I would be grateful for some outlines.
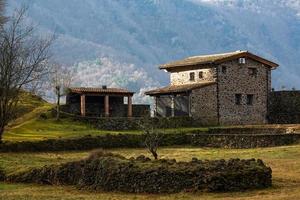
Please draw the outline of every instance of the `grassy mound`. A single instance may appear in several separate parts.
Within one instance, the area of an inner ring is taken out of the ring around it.
[[[99,152],[95,152],[87,158],[83,160],[59,165],[47,166],[38,169],[34,169],[20,174],[9,176],[7,180],[16,182],[61,185],[75,185],[80,188],[91,190],[120,191],[134,193],[173,193],[183,191],[238,191],[248,189],[263,188],[271,186],[271,169],[260,160],[251,159],[249,160],[231,159],[227,161],[223,160],[209,161],[208,160],[202,161],[195,158],[188,162],[176,162],[176,160],[167,160],[165,159],[153,161],[144,156],[127,159],[123,156],[107,153]]]
[[[39,114],[43,111],[45,111],[41,108],[45,108],[49,109],[51,108],[51,104],[50,104],[44,100],[40,97],[31,93],[27,92],[21,92],[19,100],[16,111],[16,113],[14,113],[14,121],[10,123],[10,127],[12,127],[16,126],[33,118],[37,116],[34,114]]]

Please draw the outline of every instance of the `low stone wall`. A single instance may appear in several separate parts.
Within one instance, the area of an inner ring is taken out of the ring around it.
[[[13,182],[61,185],[75,185],[82,189],[106,191],[117,191],[135,193],[172,193],[184,191],[223,191],[241,191],[247,189],[258,189],[272,186],[272,170],[268,167],[260,160],[252,159],[248,160],[232,159],[228,161],[223,160],[211,161],[202,161],[195,158],[190,162],[176,162],[176,160],[160,160],[152,161],[144,156],[128,159],[119,155],[98,152],[87,159],[80,161],[67,163],[57,166],[46,166],[40,169],[36,169],[16,175],[7,177],[7,180]]]
[[[237,127],[238,128],[232,127],[228,128],[209,128],[208,133],[211,134],[224,134],[229,135],[236,134],[259,135],[270,135],[283,134],[287,133],[287,129],[285,128],[275,128],[271,127],[267,128],[251,127],[245,127],[241,128]]]
[[[98,118],[86,117],[74,116],[73,119],[79,121],[87,123],[93,126],[98,129],[105,130],[140,130],[143,123],[144,118]],[[151,118],[151,119],[157,126],[157,128],[170,128],[191,127],[197,127],[197,123],[193,118],[189,117],[173,117],[171,118]]]
[[[269,123],[278,124],[293,124],[300,123],[300,91],[273,91],[275,92],[271,92],[269,100]]]
[[[249,135],[245,134],[193,134],[191,140],[191,145],[201,147],[234,148],[239,148],[243,149],[246,148],[269,147],[288,145],[296,144],[300,142],[300,134],[296,134],[292,133],[293,134],[253,134]]]
[[[166,146],[173,146],[182,145],[186,146],[209,147],[232,148],[247,148],[268,147],[297,144],[300,143],[300,134],[253,134],[249,135],[245,134],[207,134],[207,132],[202,132],[198,130],[196,131],[184,131],[176,133],[164,134],[161,140],[160,145],[161,147]],[[72,150],[76,151],[83,150],[88,150],[100,148],[108,149],[111,148],[143,148],[145,139],[143,134],[126,134],[112,135],[108,134],[95,137],[87,136],[68,139],[52,139],[40,141],[9,142],[6,142],[0,145],[0,152],[36,152],[59,151],[68,151]]]

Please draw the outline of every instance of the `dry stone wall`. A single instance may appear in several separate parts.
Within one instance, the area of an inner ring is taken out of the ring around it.
[[[260,160],[251,159],[245,160],[236,159],[224,160],[204,161],[194,158],[189,162],[178,162],[174,159],[170,160],[164,159],[154,161],[142,155],[136,158],[132,158],[128,159],[122,156],[99,151],[93,153],[89,158],[79,161],[71,162],[59,165],[46,166],[42,168],[33,169],[19,174],[8,176],[6,179],[11,182],[46,184],[59,185],[74,185],[81,189],[85,189],[99,191],[117,191],[135,193],[171,193],[187,191],[193,192],[200,191],[220,192],[233,191],[242,191],[248,189],[258,189],[272,186],[272,170]]]

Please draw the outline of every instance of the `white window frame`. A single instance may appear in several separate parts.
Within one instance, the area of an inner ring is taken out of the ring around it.
[[[246,64],[246,58],[242,57],[243,58],[239,58],[239,64]]]

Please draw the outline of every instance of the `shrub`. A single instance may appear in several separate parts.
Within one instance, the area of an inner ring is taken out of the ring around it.
[[[0,168],[0,181],[4,181],[6,176],[4,170]]]
[[[6,176],[4,170],[0,169],[0,181],[4,181]]]
[[[145,136],[137,134],[118,134],[114,135],[110,134],[103,135],[94,137],[90,136],[85,136],[76,138],[62,139],[51,139],[39,141],[30,141],[16,142],[12,143],[10,142],[6,142],[0,145],[0,152],[34,152],[57,151],[80,150],[88,150],[102,148],[104,149],[109,148],[139,148],[144,147]],[[166,134],[162,136],[161,143],[162,146],[179,145],[190,144],[189,137],[186,133],[175,133],[173,134]]]

